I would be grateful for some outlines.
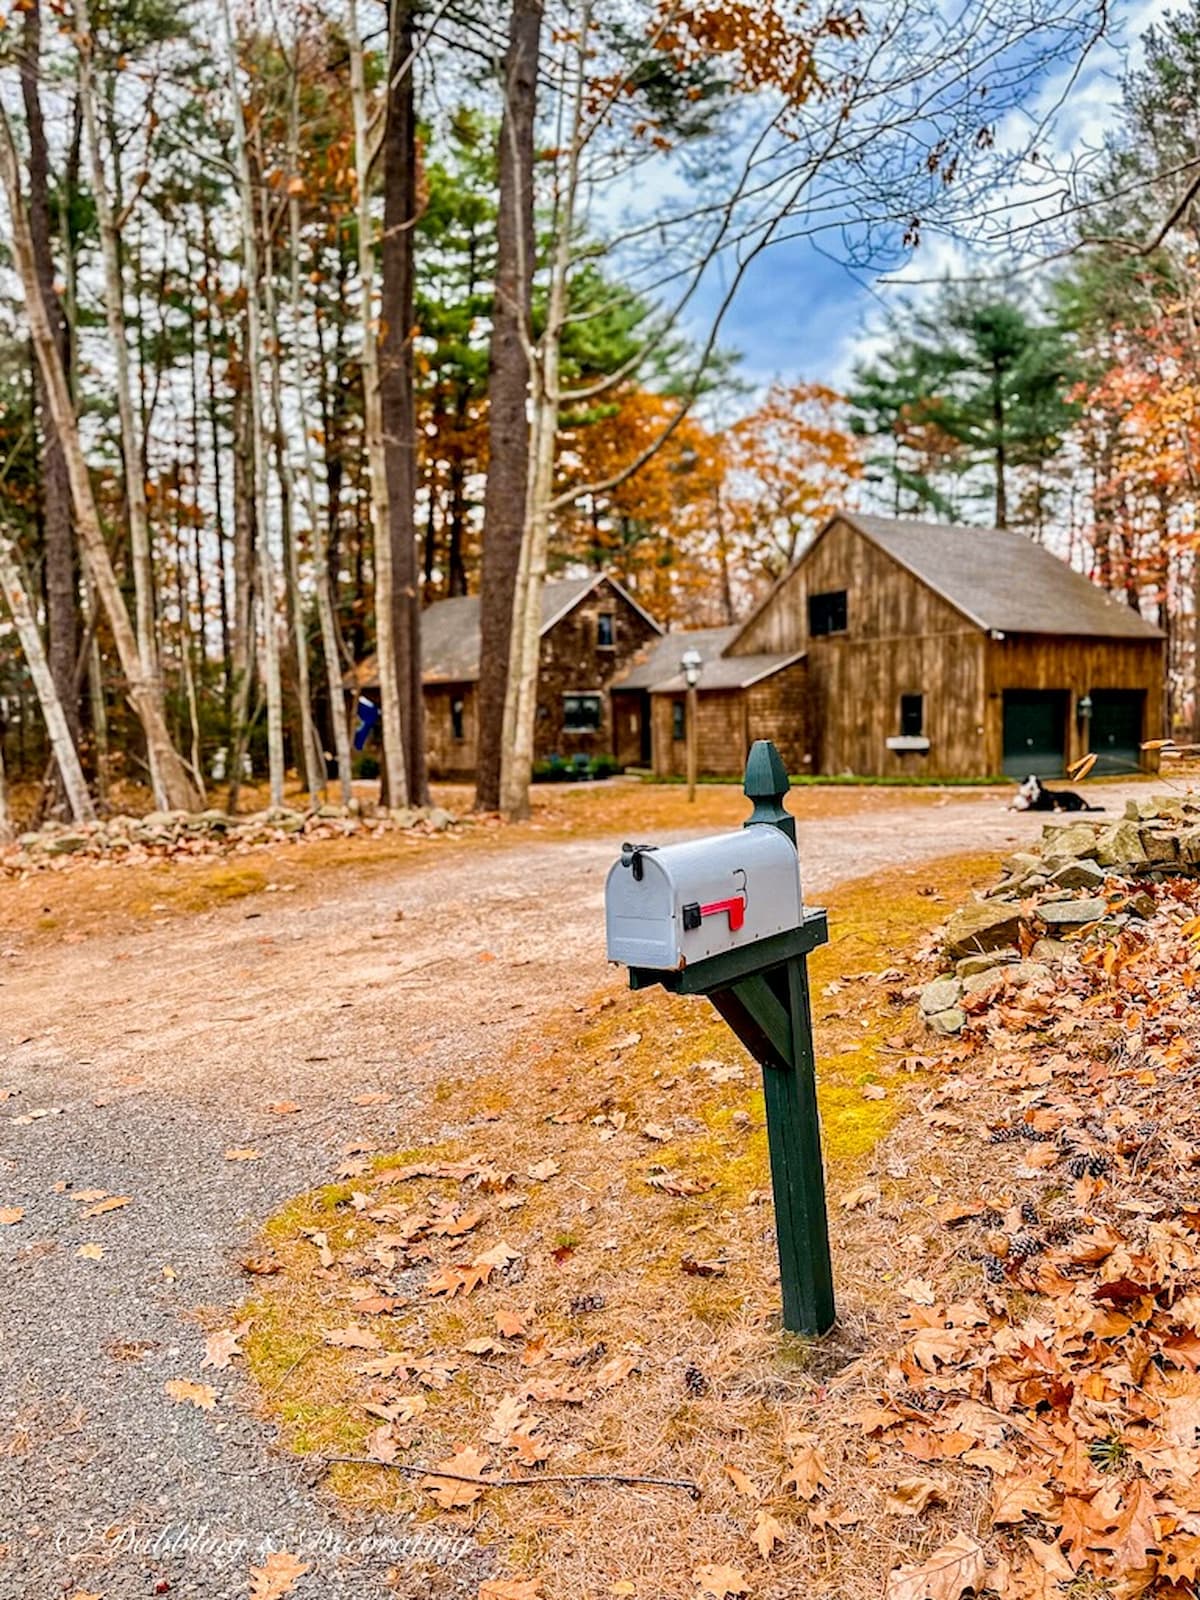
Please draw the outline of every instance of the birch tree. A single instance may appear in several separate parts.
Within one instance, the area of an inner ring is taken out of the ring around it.
[[[245,120],[240,90],[236,41],[228,0],[222,0],[235,165],[237,174],[246,304],[246,367],[250,404],[250,444],[253,502],[255,510],[258,565],[258,604],[267,708],[270,799],[273,808],[284,805],[285,766],[282,687],[277,612],[277,586],[268,517],[265,427],[262,399],[261,373],[265,367],[262,328],[260,267],[253,181]]]
[[[27,590],[15,558],[12,541],[7,531],[0,527],[0,584],[22,648],[49,737],[68,805],[75,821],[93,820],[95,814],[75,745],[42,642]],[[2,770],[0,773],[0,831],[6,820]]]
[[[47,404],[64,453],[70,483],[76,529],[94,588],[108,621],[136,715],[143,730],[151,773],[156,774],[158,793],[167,805],[190,810],[196,807],[198,794],[169,735],[160,685],[145,670],[98,515],[90,474],[80,441],[78,423],[59,352],[41,293],[20,175],[20,166],[12,124],[5,109],[0,105],[0,174],[9,210],[13,252],[24,295],[24,304],[36,357],[45,386]]]
[[[397,602],[379,377],[378,324],[375,304],[373,220],[370,202],[372,172],[379,144],[368,116],[363,49],[356,0],[349,0],[347,15],[357,194],[357,235],[362,327],[362,381],[373,544],[375,620],[383,750],[383,778],[387,802],[393,809],[409,803],[395,623]]]

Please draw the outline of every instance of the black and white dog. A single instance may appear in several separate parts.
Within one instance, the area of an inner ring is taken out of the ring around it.
[[[1010,809],[1022,811],[1049,812],[1087,812],[1102,811],[1103,807],[1091,805],[1075,792],[1068,790],[1050,790],[1044,787],[1036,775],[1030,775],[1019,787]]]

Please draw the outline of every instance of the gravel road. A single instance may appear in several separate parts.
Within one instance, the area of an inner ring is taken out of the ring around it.
[[[288,891],[288,861],[278,862],[279,891],[119,938],[104,935],[103,876],[97,875],[96,936],[68,947],[0,950],[0,1210],[24,1208],[20,1219],[0,1227],[0,1600],[40,1600],[80,1593],[124,1600],[159,1594],[208,1600],[247,1595],[252,1557],[268,1540],[313,1563],[294,1593],[335,1600],[474,1591],[485,1557],[470,1553],[449,1562],[435,1591],[410,1558],[357,1545],[371,1531],[401,1537],[405,1528],[353,1525],[274,1444],[236,1370],[201,1370],[206,1326],[227,1326],[247,1286],[236,1260],[263,1221],[286,1199],[326,1177],[346,1144],[404,1145],[411,1110],[435,1083],[486,1069],[522,1028],[616,980],[602,959],[602,878],[621,840],[530,841],[509,848],[436,850],[405,867],[329,874]],[[995,795],[966,791],[918,804],[903,795],[869,812],[801,826],[805,897],[815,900],[837,881],[886,868],[958,851],[1013,845],[1039,834],[1042,819],[1004,813]],[[173,1377],[213,1383],[219,1404],[209,1412],[169,1400],[163,1385]],[[128,1204],[87,1219],[79,1190],[129,1198]],[[225,1150],[258,1148],[261,1160],[227,1161]],[[386,1571],[395,1565],[415,1576],[390,1585]],[[355,1097],[387,1094],[387,1104],[357,1105]],[[79,1255],[86,1244],[103,1246],[100,1260]]]

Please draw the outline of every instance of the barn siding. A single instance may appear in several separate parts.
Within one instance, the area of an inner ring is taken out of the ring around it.
[[[805,662],[796,662],[747,689],[700,690],[697,697],[697,770],[703,776],[741,776],[750,745],[757,739],[774,740],[790,772],[803,772],[807,750],[807,682]],[[674,704],[685,706],[686,697],[682,692],[651,695],[654,775],[664,777],[686,775],[686,740],[673,738]]]
[[[1104,640],[1024,635],[987,640],[986,714],[988,771],[1000,772],[1003,734],[1003,690],[1018,688],[1069,691],[1072,713],[1068,719],[1068,763],[1086,754],[1086,730],[1081,728],[1073,710],[1081,697],[1092,691],[1106,689],[1139,689],[1145,691],[1142,740],[1163,735],[1163,640]]]

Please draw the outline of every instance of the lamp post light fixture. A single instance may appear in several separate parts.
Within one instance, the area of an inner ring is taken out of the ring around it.
[[[687,785],[687,798],[689,803],[694,803],[697,771],[697,688],[703,664],[700,652],[693,647],[686,650],[679,659],[687,691],[685,725]]]
[[[1088,724],[1093,714],[1093,702],[1090,693],[1086,693],[1077,701],[1077,715],[1081,724]]]

